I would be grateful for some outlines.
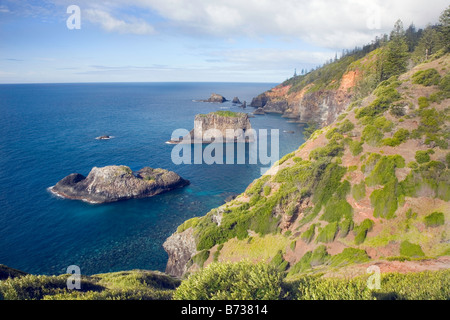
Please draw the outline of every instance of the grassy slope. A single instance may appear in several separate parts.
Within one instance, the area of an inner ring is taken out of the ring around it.
[[[447,55],[439,59],[418,66],[407,73],[380,84],[373,94],[352,104],[347,111],[333,124],[318,131],[298,150],[280,160],[278,172],[256,179],[243,194],[233,201],[211,212],[206,217],[185,223],[196,230],[198,250],[211,252],[205,265],[213,261],[236,261],[245,258],[255,261],[268,260],[280,251],[290,266],[289,275],[293,276],[298,272],[322,272],[351,263],[382,259],[403,260],[433,258],[449,254],[450,249],[448,232],[450,213],[450,200],[448,160],[449,92],[445,85],[450,67],[450,59]],[[437,85],[427,86],[416,82],[413,77],[419,70],[436,69],[440,76],[442,88]],[[431,227],[426,225],[426,217],[434,212],[443,212],[444,224]],[[258,234],[257,239],[261,244],[267,236],[270,244],[264,252],[248,244],[253,234]],[[307,260],[321,244],[326,246],[326,256],[316,261]],[[426,152],[425,162],[417,163],[416,151]],[[222,223],[218,227],[209,217],[222,214]],[[347,248],[358,250],[355,254],[348,254]],[[340,264],[332,264],[333,259],[344,261]]]

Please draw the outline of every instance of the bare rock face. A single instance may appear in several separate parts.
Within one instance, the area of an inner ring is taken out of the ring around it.
[[[222,103],[227,101],[227,99],[221,95],[220,94],[212,93],[210,97],[206,100],[202,100],[203,102],[218,103]]]
[[[192,228],[189,228],[184,231],[180,233],[174,233],[163,243],[163,247],[169,256],[165,272],[170,275],[177,277],[180,277],[186,273],[187,269],[187,263],[197,252],[195,240]]]
[[[194,129],[180,141],[168,141],[168,143],[199,143],[208,144],[214,141],[217,141],[219,134],[221,137],[223,142],[231,143],[232,142],[252,142],[255,138],[251,129],[252,129],[248,114],[244,113],[227,111],[219,111],[206,114],[199,114],[195,116],[194,125]],[[231,137],[228,133],[232,131],[236,134]]]
[[[238,97],[234,97],[232,101],[233,104],[242,104]]]
[[[94,167],[86,178],[78,173],[73,173],[59,181],[56,185],[50,188],[50,191],[60,196],[70,199],[81,200],[92,203],[104,203],[137,198],[149,197],[178,188],[188,185],[189,181],[183,179],[175,173],[164,169],[154,169],[146,167],[134,173],[128,166],[108,166],[101,168]]]
[[[259,108],[252,113],[255,115],[264,115],[265,113],[264,109],[263,108]]]

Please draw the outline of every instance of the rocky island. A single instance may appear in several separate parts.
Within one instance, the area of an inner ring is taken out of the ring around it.
[[[189,134],[179,140],[171,140],[166,143],[170,144],[187,143],[200,143],[207,144],[211,143],[221,136],[224,142],[250,142],[254,141],[254,137],[248,114],[240,112],[224,111],[218,111],[207,114],[196,114],[194,122],[194,129],[191,130]],[[234,135],[232,136],[228,135],[226,131],[233,131]]]
[[[219,94],[213,93],[212,92],[211,97],[205,100],[200,100],[201,102],[218,103],[223,103],[229,100],[226,99],[226,98]]]
[[[107,166],[100,168],[94,167],[87,177],[77,173],[73,173],[59,181],[57,184],[49,189],[52,193],[65,198],[77,200],[82,200],[91,203],[105,203],[136,198],[150,197],[165,192],[188,185],[189,181],[182,178],[174,172],[162,169],[155,169],[146,167],[134,173],[128,166]]]

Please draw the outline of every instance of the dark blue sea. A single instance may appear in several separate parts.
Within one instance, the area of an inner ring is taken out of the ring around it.
[[[68,265],[78,265],[84,275],[132,269],[164,270],[168,258],[161,245],[182,222],[192,217],[205,215],[210,209],[222,205],[228,196],[240,193],[255,179],[259,177],[262,164],[206,165],[174,165],[171,159],[172,145],[166,144],[174,130],[180,127],[191,131],[195,114],[220,110],[243,111],[239,107],[227,102],[223,104],[200,103],[193,100],[208,98],[214,91],[231,100],[235,96],[249,104],[253,97],[271,88],[274,84],[225,83],[98,83],[94,84],[42,84],[0,85],[0,263],[33,274],[64,274]],[[46,190],[67,175],[75,172],[87,175],[93,166],[101,167],[107,165],[127,165],[134,171],[146,166],[173,170],[192,183],[187,187],[150,198],[97,205],[55,197]],[[298,148],[304,141],[301,127],[277,115],[263,115],[250,119],[254,129],[280,129],[280,157]],[[112,140],[95,140],[100,135],[114,136]],[[254,108],[248,107],[245,112],[252,112]]]

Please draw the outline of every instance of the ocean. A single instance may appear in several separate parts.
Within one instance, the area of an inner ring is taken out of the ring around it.
[[[175,165],[170,158],[174,145],[166,144],[175,129],[192,130],[195,114],[222,110],[253,112],[249,106],[244,110],[228,102],[221,104],[202,103],[194,100],[206,99],[215,91],[230,100],[236,96],[250,104],[252,98],[276,85],[267,83],[96,83],[92,84],[22,84],[0,85],[0,264],[35,274],[62,274],[71,265],[79,266],[83,275],[137,269],[157,270],[164,271],[168,256],[161,246],[166,238],[171,235],[182,222],[192,217],[204,215],[213,208],[222,205],[227,197],[243,192],[252,181],[260,176],[262,164],[231,164],[227,165],[187,164]],[[59,198],[51,194],[47,189],[70,173],[88,174],[92,167],[103,167],[109,165],[126,165],[135,171],[147,166],[172,170],[191,182],[190,186],[150,198],[97,205]],[[269,114],[249,119],[254,129],[280,129],[280,157],[297,149],[304,141],[301,127],[278,115]],[[113,136],[111,140],[95,140],[102,135]]]

